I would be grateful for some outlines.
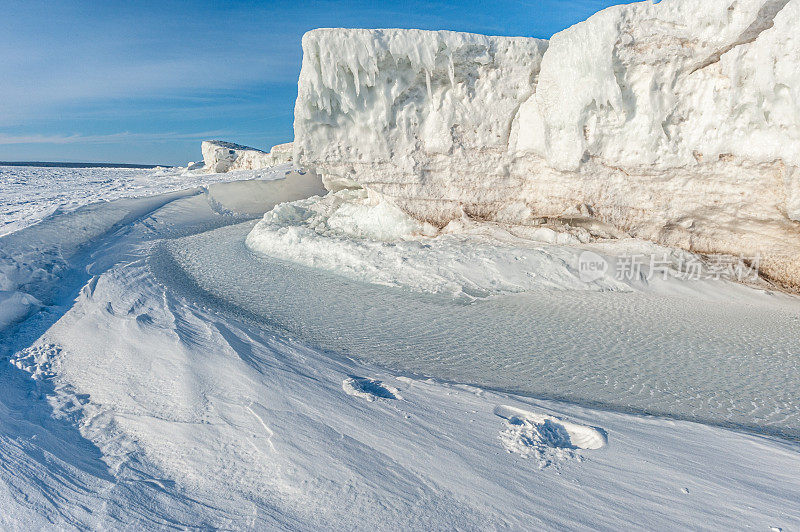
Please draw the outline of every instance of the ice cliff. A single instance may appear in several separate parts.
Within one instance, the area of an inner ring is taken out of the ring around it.
[[[529,225],[545,218],[591,218],[635,236],[703,253],[725,253],[759,258],[762,272],[780,282],[800,289],[800,80],[800,0],[665,0],[611,7],[554,36],[548,43],[542,40],[414,30],[315,30],[305,35],[295,118],[294,161],[321,174],[329,190],[362,186],[375,201],[388,201],[414,217],[439,227],[463,217]]]
[[[222,173],[237,170],[251,170],[265,168],[291,161],[291,143],[281,144],[273,147],[269,153],[258,149],[224,141],[212,140],[202,142],[201,149],[203,157],[203,170],[215,173]]]
[[[319,172],[331,189],[364,184],[374,191],[400,197],[416,198],[427,193],[420,185],[439,190],[450,188],[453,195],[465,188],[464,174],[486,173],[496,174],[507,149],[512,122],[520,106],[533,92],[546,41],[523,38],[494,37],[445,31],[397,30],[346,30],[325,29],[308,32],[303,39],[304,54],[295,109],[295,156]]]

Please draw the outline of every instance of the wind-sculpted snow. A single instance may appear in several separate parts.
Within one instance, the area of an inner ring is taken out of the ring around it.
[[[343,256],[347,276],[331,272],[322,252],[304,265],[246,252],[243,242],[250,224],[229,227],[171,242],[170,255],[199,287],[218,298],[278,325],[315,346],[406,371],[515,392],[769,432],[800,439],[800,400],[793,391],[800,385],[800,303],[797,297],[716,281],[695,290],[694,282],[678,281],[655,288],[605,278],[583,284],[571,264],[570,246],[539,244],[509,248],[466,238],[454,245],[433,241],[426,247],[411,245],[379,251],[360,243],[339,250],[337,241],[318,243],[333,256]],[[468,299],[424,290],[438,281],[448,287],[462,282]],[[314,238],[306,233],[293,244],[314,257]],[[377,259],[376,266],[352,260],[357,250]],[[373,274],[387,286],[357,282]],[[526,280],[527,271],[538,275]]]
[[[735,299],[738,294],[750,294],[753,290],[714,278],[714,263],[690,253],[631,238],[612,238],[599,227],[550,223],[536,226],[515,226],[466,220],[453,221],[437,235],[436,227],[413,218],[384,199],[374,203],[363,189],[345,189],[325,196],[284,203],[267,212],[246,238],[246,246],[257,253],[329,271],[363,282],[404,288],[423,293],[448,294],[461,301],[545,288],[590,291],[641,291],[664,294],[691,294],[696,297]],[[590,276],[581,271],[587,253],[600,261],[604,270]],[[753,267],[742,264],[741,273],[752,272],[747,281],[763,287],[768,283],[759,283]],[[690,264],[700,267],[707,273],[689,278]],[[593,237],[608,237],[606,242],[592,242]]]
[[[542,41],[411,30],[316,30],[306,35],[295,117],[295,155],[299,163],[320,173],[329,189],[357,185],[417,218],[440,227],[460,217],[528,225],[537,219],[586,215],[638,237],[703,253],[725,253],[760,259],[761,273],[789,286],[800,289],[800,40],[796,36],[796,22],[800,17],[800,0],[709,1],[666,0],[611,7],[552,37],[548,46]]]
[[[43,306],[49,305],[62,294],[60,288],[70,277],[86,275],[75,270],[75,261],[80,262],[86,248],[108,239],[137,220],[164,205],[181,198],[195,198],[194,211],[188,217],[214,225],[245,219],[262,214],[269,207],[281,202],[306,197],[323,191],[319,178],[312,174],[301,174],[281,166],[263,172],[263,179],[223,183],[216,183],[217,178],[211,175],[207,186],[149,196],[118,199],[110,208],[108,202],[101,201],[82,206],[71,212],[56,213],[30,227],[0,237],[0,332]],[[73,186],[85,184],[85,170],[76,170]],[[70,185],[61,183],[61,187],[68,190],[56,194],[70,195]],[[94,199],[100,194],[91,194],[84,202]],[[188,178],[189,183],[196,182],[196,178]],[[28,168],[23,170],[24,174],[30,175]],[[43,203],[54,200],[46,198]]]
[[[278,181],[226,183],[155,198],[120,200],[77,209],[0,239],[0,250],[36,275],[8,277],[41,297],[44,307],[0,336],[0,529],[366,529],[687,528],[798,527],[798,444],[684,421],[611,412],[404,375],[363,359],[447,378],[492,379],[498,387],[537,385],[542,395],[603,392],[593,399],[677,407],[717,424],[757,423],[745,428],[794,436],[797,425],[796,370],[796,299],[738,287],[747,304],[710,304],[706,300],[651,298],[635,294],[542,291],[480,299],[473,303],[356,282],[323,271],[250,254],[243,242],[254,221],[206,231],[256,217],[275,204],[321,193],[321,182],[309,173]],[[385,229],[370,216],[374,208],[353,201],[316,218],[320,227],[397,238],[399,223]],[[715,283],[715,289],[727,298],[731,285]],[[631,343],[614,341],[621,326]],[[388,205],[376,210],[404,219]],[[514,257],[501,251],[495,265]],[[476,259],[490,258],[488,243]]]

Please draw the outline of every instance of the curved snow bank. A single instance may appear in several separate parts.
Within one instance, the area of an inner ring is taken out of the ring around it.
[[[596,405],[723,424],[800,438],[800,397],[794,392],[800,380],[800,357],[796,351],[800,337],[798,297],[760,291],[740,285],[716,282],[716,302],[688,293],[681,297],[653,293],[585,290],[541,290],[473,299],[469,302],[354,281],[326,271],[243,251],[242,241],[252,226],[244,224],[172,241],[165,255],[153,261],[163,266],[161,277],[178,279],[185,273],[187,286],[197,286],[205,295],[190,296],[197,302],[209,295],[255,317],[329,353],[341,353],[413,374]],[[543,244],[542,251],[530,250],[530,262],[544,264],[533,272],[562,271],[575,278],[567,263],[559,270],[559,253],[578,253],[573,246],[551,250]],[[425,249],[428,254],[409,257],[413,265],[422,264],[419,274],[443,275],[452,267],[445,254]],[[476,267],[490,273],[496,266],[483,250],[460,244],[460,258],[474,261],[463,271],[477,277]],[[393,267],[387,259],[380,266]]]
[[[220,173],[236,170],[249,170],[262,169],[291,161],[291,143],[277,145],[268,153],[258,149],[223,141],[210,140],[212,141],[203,141],[201,147],[205,169],[211,172]]]
[[[439,231],[431,225],[414,219],[387,201],[371,202],[363,189],[351,190],[347,189],[325,196],[281,204],[267,214],[247,236],[246,243],[249,248],[261,254],[331,271],[349,278],[368,283],[409,288],[419,292],[448,294],[469,299],[478,296],[523,291],[541,287],[575,289],[624,290],[628,287],[609,276],[588,283],[580,280],[575,265],[579,250],[555,248],[547,251],[540,247],[524,245],[523,241],[497,228],[491,235],[470,232],[471,227],[457,227],[453,224],[454,233],[429,238]],[[529,234],[540,243],[580,244],[578,237],[566,233],[558,233],[548,228],[537,228]]]
[[[42,306],[54,305],[63,294],[60,287],[102,267],[87,255],[89,250],[107,245],[120,232],[124,233],[129,225],[145,219],[147,231],[185,231],[194,224],[205,229],[255,218],[279,203],[296,200],[324,192],[320,178],[314,174],[275,168],[266,172],[265,179],[220,183],[152,196],[94,203],[70,212],[56,214],[35,225],[0,237],[0,332],[22,320]],[[167,205],[180,205],[175,215],[180,224],[166,216]],[[153,212],[159,209],[164,217],[153,220]]]
[[[472,218],[524,224],[538,218],[573,215],[576,207],[635,236],[704,253],[724,253],[760,258],[761,273],[800,289],[800,102],[800,43],[791,26],[800,16],[800,0],[709,1],[665,0],[657,4],[646,2],[610,8],[554,36],[549,45],[539,40],[411,30],[316,30],[303,37],[304,57],[295,112],[295,161],[320,173],[329,189],[360,185],[417,218],[441,227],[465,214]]]
[[[442,230],[413,218],[386,200],[371,198],[364,189],[346,189],[334,193],[282,204],[267,212],[246,238],[246,245],[257,253],[333,272],[362,282],[407,288],[419,292],[450,295],[463,300],[542,289],[641,292],[692,296],[712,300],[737,298],[736,294],[753,292],[748,288],[729,286],[738,271],[742,280],[754,282],[754,270],[742,264],[728,263],[729,273],[720,275],[710,271],[716,266],[693,254],[630,238],[590,244],[593,237],[602,236],[598,229],[555,224],[513,227],[489,223],[477,223],[467,219],[455,220]],[[597,262],[602,270],[587,271],[588,262]]]

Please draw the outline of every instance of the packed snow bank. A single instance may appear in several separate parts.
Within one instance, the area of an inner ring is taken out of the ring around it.
[[[413,30],[314,30],[303,38],[304,56],[295,111],[295,161],[321,174],[328,189],[360,186],[418,219],[440,227],[465,215],[477,219],[526,224],[538,218],[572,216],[579,210],[635,236],[699,252],[759,256],[761,272],[792,287],[800,288],[800,83],[800,40],[794,35],[793,24],[800,16],[800,0],[711,1],[700,4],[686,0],[666,0],[656,4],[646,2],[610,8],[554,36],[548,47],[544,41]]]
[[[467,300],[506,293],[514,293],[542,289],[642,292],[691,296],[714,300],[736,298],[737,293],[749,294],[752,290],[730,286],[732,280],[759,284],[755,269],[728,257],[724,273],[714,262],[690,253],[631,238],[611,239],[601,243],[591,242],[596,237],[608,236],[598,228],[553,223],[534,226],[512,226],[461,219],[452,221],[442,230],[413,218],[386,200],[373,201],[364,189],[345,189],[324,196],[284,203],[269,211],[247,236],[246,243],[251,250],[266,255],[333,272],[362,282],[407,288],[419,292],[450,295]],[[598,261],[602,271],[586,272],[587,259]]]
[[[291,161],[291,143],[276,145],[269,153],[258,149],[228,142],[212,140],[202,142],[201,148],[203,156],[204,169],[209,172],[218,173],[223,173],[236,170],[256,170],[286,163]],[[188,168],[190,170],[195,169],[191,163]]]

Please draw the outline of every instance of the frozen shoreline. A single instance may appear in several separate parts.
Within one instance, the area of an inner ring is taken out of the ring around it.
[[[96,167],[80,168],[56,167],[0,166],[0,203],[3,207],[0,217],[0,236],[31,226],[52,215],[65,212],[71,212],[83,206],[102,201],[156,195],[171,191],[178,191],[209,184],[247,179],[269,178],[274,173],[272,169],[241,171],[224,174],[202,173],[187,173],[183,168],[157,168],[150,170],[122,168]],[[289,171],[289,165],[282,165],[278,170]]]
[[[255,181],[224,184],[158,197],[102,203],[58,216],[0,239],[0,243],[16,242],[33,274],[20,289],[55,287],[49,300],[0,343],[5,360],[0,375],[0,455],[9,468],[0,471],[0,525],[9,528],[33,527],[196,526],[231,528],[276,526],[297,528],[397,526],[518,528],[534,526],[553,528],[688,527],[797,527],[800,450],[795,443],[685,421],[599,410],[562,402],[530,398],[383,369],[392,361],[361,362],[346,348],[402,342],[424,355],[419,370],[438,360],[425,331],[450,328],[461,312],[472,325],[483,308],[537,293],[484,298],[470,304],[447,295],[416,293],[353,281],[329,272],[283,263],[284,270],[248,268],[247,264],[279,264],[253,255],[244,245],[244,234],[277,197],[292,190],[286,183]],[[230,287],[273,312],[272,328],[181,284],[181,271],[162,267],[170,249],[198,277],[217,275],[216,290]],[[439,317],[419,313],[418,332],[401,339],[403,314],[387,320],[393,292],[414,308],[441,308]],[[341,337],[321,350],[304,341],[322,326]],[[596,292],[590,301],[642,294]],[[554,292],[537,304],[551,306],[567,292]],[[345,327],[359,311],[372,309],[361,316],[362,327]],[[567,328],[575,323],[550,317]],[[41,277],[36,267],[55,276]],[[340,312],[328,312],[333,300]]]

